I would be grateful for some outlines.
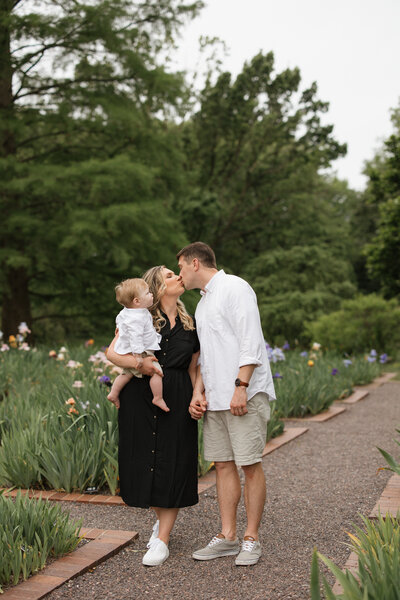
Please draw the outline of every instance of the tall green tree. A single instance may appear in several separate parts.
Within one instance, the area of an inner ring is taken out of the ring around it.
[[[365,247],[365,251],[368,273],[372,280],[376,282],[386,297],[400,296],[400,158],[400,107],[392,111],[392,121],[395,131],[385,142],[383,149],[373,161],[367,165],[366,172],[369,178],[365,202],[374,211],[376,228]]]
[[[334,139],[332,125],[322,125],[321,116],[328,110],[328,105],[318,99],[316,83],[306,90],[300,90],[300,73],[298,69],[288,69],[280,73],[275,72],[273,53],[256,55],[235,79],[228,73],[222,73],[214,84],[209,78],[199,97],[200,108],[192,118],[182,126],[187,158],[186,167],[189,174],[191,191],[184,205],[180,207],[186,230],[190,238],[203,239],[214,247],[221,262],[240,272],[248,260],[265,250],[280,245],[288,247],[294,243],[302,243],[302,239],[321,235],[317,212],[325,212],[325,203],[318,174],[319,170],[329,166],[333,160],[346,152],[346,147]]]
[[[181,23],[197,14],[203,2],[179,0],[50,0],[27,2],[20,0],[0,0],[0,197],[2,220],[0,247],[0,289],[2,296],[2,329],[6,335],[15,333],[21,320],[30,323],[48,317],[50,305],[60,317],[92,314],[104,316],[112,304],[112,285],[121,277],[139,273],[146,265],[172,259],[174,247],[185,240],[181,229],[168,214],[171,198],[180,195],[182,188],[181,165],[182,155],[173,130],[167,127],[168,122],[181,111],[187,100],[187,92],[182,76],[169,72],[166,57]]]

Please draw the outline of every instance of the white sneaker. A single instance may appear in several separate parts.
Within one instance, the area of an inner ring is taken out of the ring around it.
[[[169,550],[167,545],[163,541],[158,538],[156,538],[152,543],[149,549],[144,556],[142,560],[142,564],[148,566],[157,566],[162,564],[169,556]]]
[[[158,538],[159,532],[159,520],[157,520],[153,527],[152,533],[146,548],[150,548],[151,545],[156,538]]]

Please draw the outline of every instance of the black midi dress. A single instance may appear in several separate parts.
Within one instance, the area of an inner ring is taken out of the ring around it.
[[[180,508],[198,503],[197,481],[197,463],[198,457],[197,422],[190,417],[188,410],[192,395],[192,386],[188,371],[192,355],[200,350],[196,331],[185,330],[178,316],[172,329],[166,316],[166,323],[160,332],[162,336],[160,344],[161,350],[155,353],[164,372],[163,383],[163,397],[171,411],[166,413],[152,403],[152,395],[148,377],[139,378],[133,377],[120,393],[120,408],[118,412],[119,436],[119,463],[120,493],[125,503],[130,506],[145,508],[152,506],[166,508]]]

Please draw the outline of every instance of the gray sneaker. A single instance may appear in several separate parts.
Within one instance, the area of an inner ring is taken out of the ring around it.
[[[241,550],[235,560],[235,564],[238,566],[243,566],[252,565],[257,563],[262,553],[261,550],[261,546],[260,542],[255,540],[250,536],[246,536],[243,541]]]
[[[231,541],[227,540],[223,537],[214,536],[207,546],[194,552],[192,557],[197,560],[209,560],[225,556],[238,554],[240,548],[238,539]]]

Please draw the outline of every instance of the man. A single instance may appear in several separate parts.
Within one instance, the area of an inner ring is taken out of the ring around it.
[[[177,255],[181,278],[186,289],[200,288],[202,297],[198,304],[195,315],[200,345],[200,364],[189,412],[194,419],[200,419],[204,415],[204,454],[206,460],[215,461],[218,499],[222,526],[221,532],[214,536],[207,546],[194,552],[193,557],[198,560],[207,560],[229,555],[238,555],[235,560],[236,565],[250,565],[256,563],[261,555],[261,546],[257,536],[266,497],[265,478],[261,461],[266,438],[267,423],[270,415],[269,399],[275,399],[274,387],[261,326],[256,296],[250,285],[241,278],[218,271],[213,250],[203,242],[196,242],[182,249]],[[241,487],[237,465],[243,468],[245,478],[244,495],[247,518],[247,525],[241,549],[236,532],[236,513],[241,494]]]

